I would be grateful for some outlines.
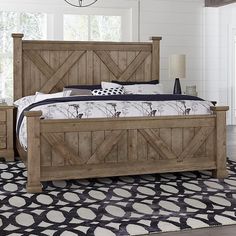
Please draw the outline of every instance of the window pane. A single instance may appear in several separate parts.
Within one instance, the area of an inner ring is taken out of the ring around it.
[[[93,15],[95,16],[91,16],[91,40],[100,41],[98,40],[107,41],[121,41],[121,17],[119,16],[105,16]]]
[[[64,15],[64,40],[80,40],[84,41],[88,40],[88,16],[86,15]]]
[[[0,97],[12,97],[13,93],[13,63],[12,59],[13,49],[13,40],[11,37],[12,33],[24,33],[24,39],[46,39],[46,14],[40,13],[28,13],[6,12],[0,11],[0,71]]]

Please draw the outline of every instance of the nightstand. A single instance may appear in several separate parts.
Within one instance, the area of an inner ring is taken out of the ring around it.
[[[14,155],[13,136],[14,132],[13,127],[14,127],[13,122],[13,114],[14,106],[6,105],[0,105],[0,157],[6,158],[4,159],[7,161],[13,161],[14,159]]]

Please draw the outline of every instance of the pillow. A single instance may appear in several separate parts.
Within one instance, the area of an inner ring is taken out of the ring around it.
[[[125,85],[124,87],[123,85],[125,94],[162,94],[163,92],[163,86],[160,84],[154,84],[156,85],[148,84],[137,84],[135,85]]]
[[[55,98],[64,97],[69,94],[70,94],[69,90],[65,95],[65,92],[61,92],[49,94],[39,93],[41,92],[36,92],[35,99],[34,103],[35,102],[37,102],[47,99]]]
[[[123,86],[117,83],[110,82],[106,82],[102,81],[101,84],[102,89],[113,88],[119,88]]]
[[[138,82],[134,81],[136,82],[128,81],[120,81],[112,80],[112,83],[116,83],[122,85],[127,85],[142,84],[159,84],[159,81],[157,80],[146,81]]]
[[[63,92],[64,90],[79,89],[89,89],[87,90],[101,89],[101,85],[100,84],[98,85],[72,85],[64,87]]]
[[[72,90],[68,90],[70,91],[70,95],[68,96],[91,96],[92,95],[92,91],[87,89],[70,89]]]
[[[93,90],[92,93],[94,95],[100,96],[103,95],[119,95],[124,94],[124,90],[123,87],[118,87],[120,88],[115,88],[99,89]]]
[[[35,95],[33,95],[29,96],[23,97],[15,101],[14,100],[14,105],[18,106],[19,107],[26,107],[30,105],[35,102]]]

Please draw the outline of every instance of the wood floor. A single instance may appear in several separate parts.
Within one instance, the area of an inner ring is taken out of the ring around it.
[[[236,234],[236,224],[232,226],[217,227],[195,230],[189,230],[185,231],[175,232],[156,234],[152,234],[152,236],[235,236]],[[236,161],[236,126],[228,126],[227,133],[227,156],[231,159]]]

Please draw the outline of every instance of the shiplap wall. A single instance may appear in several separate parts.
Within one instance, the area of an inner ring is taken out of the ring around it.
[[[217,101],[221,104],[226,104],[230,106],[230,109],[228,113],[228,124],[236,124],[235,111],[235,104],[236,93],[235,84],[236,86],[235,77],[235,58],[234,38],[236,34],[236,4],[233,4],[218,8],[204,8],[205,22],[205,44],[206,42],[205,55],[206,60],[205,67],[205,90],[207,91],[206,96],[207,99],[213,99]]]
[[[185,91],[185,85],[197,85],[197,89],[199,96],[203,97],[205,96],[204,85],[204,62],[205,64],[204,55],[204,0],[141,0],[140,37],[141,40],[147,40],[150,35],[159,35],[163,37],[161,44],[161,81],[164,85],[166,92],[172,92],[173,88],[174,80],[169,78],[168,69],[168,59],[171,54],[186,54],[186,79],[181,79],[182,91]]]

